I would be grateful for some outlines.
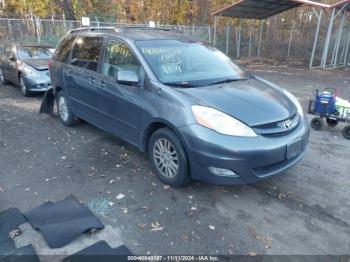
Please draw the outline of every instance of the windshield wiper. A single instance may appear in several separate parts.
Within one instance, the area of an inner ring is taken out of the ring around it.
[[[167,82],[163,83],[163,84],[171,86],[179,87],[183,87],[188,88],[197,87],[196,85],[190,84],[187,82]]]
[[[230,79],[226,79],[210,83],[207,85],[215,85],[219,84],[233,82],[238,81],[249,80],[245,78],[234,78],[236,79],[228,78]]]

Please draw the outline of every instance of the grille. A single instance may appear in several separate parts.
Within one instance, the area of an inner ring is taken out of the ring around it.
[[[300,122],[300,118],[299,114],[294,114],[294,115],[290,117],[290,118],[275,122],[265,124],[256,126],[253,126],[254,131],[258,134],[269,137],[274,137],[286,135],[294,131],[298,126]],[[286,128],[284,125],[284,122],[290,120],[291,124],[290,128]]]

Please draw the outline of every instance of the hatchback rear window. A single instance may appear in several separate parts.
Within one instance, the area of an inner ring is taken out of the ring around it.
[[[71,62],[71,64],[80,67],[88,69],[93,71],[97,71],[97,67],[101,49],[103,41],[103,38],[99,37],[78,37],[75,42],[72,53]]]

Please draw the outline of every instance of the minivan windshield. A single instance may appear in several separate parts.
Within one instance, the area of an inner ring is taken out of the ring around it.
[[[19,47],[18,50],[19,58],[23,60],[28,59],[47,59],[51,58],[52,54],[52,53],[49,48],[43,47],[37,47],[31,46],[29,47]]]
[[[185,41],[179,40],[140,40],[135,42],[147,62],[158,79],[164,84],[183,87],[194,87],[210,85],[233,81],[244,80],[250,78],[249,74],[232,62],[233,61],[220,51],[206,43],[200,42]]]

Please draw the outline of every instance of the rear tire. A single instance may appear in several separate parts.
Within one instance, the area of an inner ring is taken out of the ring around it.
[[[69,126],[74,126],[78,124],[79,123],[79,119],[74,115],[71,109],[68,101],[66,97],[62,91],[59,91],[57,94],[56,99],[58,115],[60,120],[64,125]]]
[[[150,139],[148,144],[148,148],[149,158],[154,171],[159,179],[165,184],[176,187],[182,187],[188,184],[191,180],[189,174],[189,167],[187,158],[185,150],[181,142],[176,135],[176,134],[167,128],[161,128],[153,133]]]
[[[322,119],[318,117],[316,117],[312,119],[311,123],[311,127],[315,130],[320,130],[324,127],[324,123]]]
[[[342,133],[344,137],[345,138],[349,140],[350,140],[350,125],[349,125],[347,126],[346,126],[343,128]]]
[[[330,127],[334,127],[338,125],[338,120],[334,119],[327,118],[326,121],[327,125]]]

